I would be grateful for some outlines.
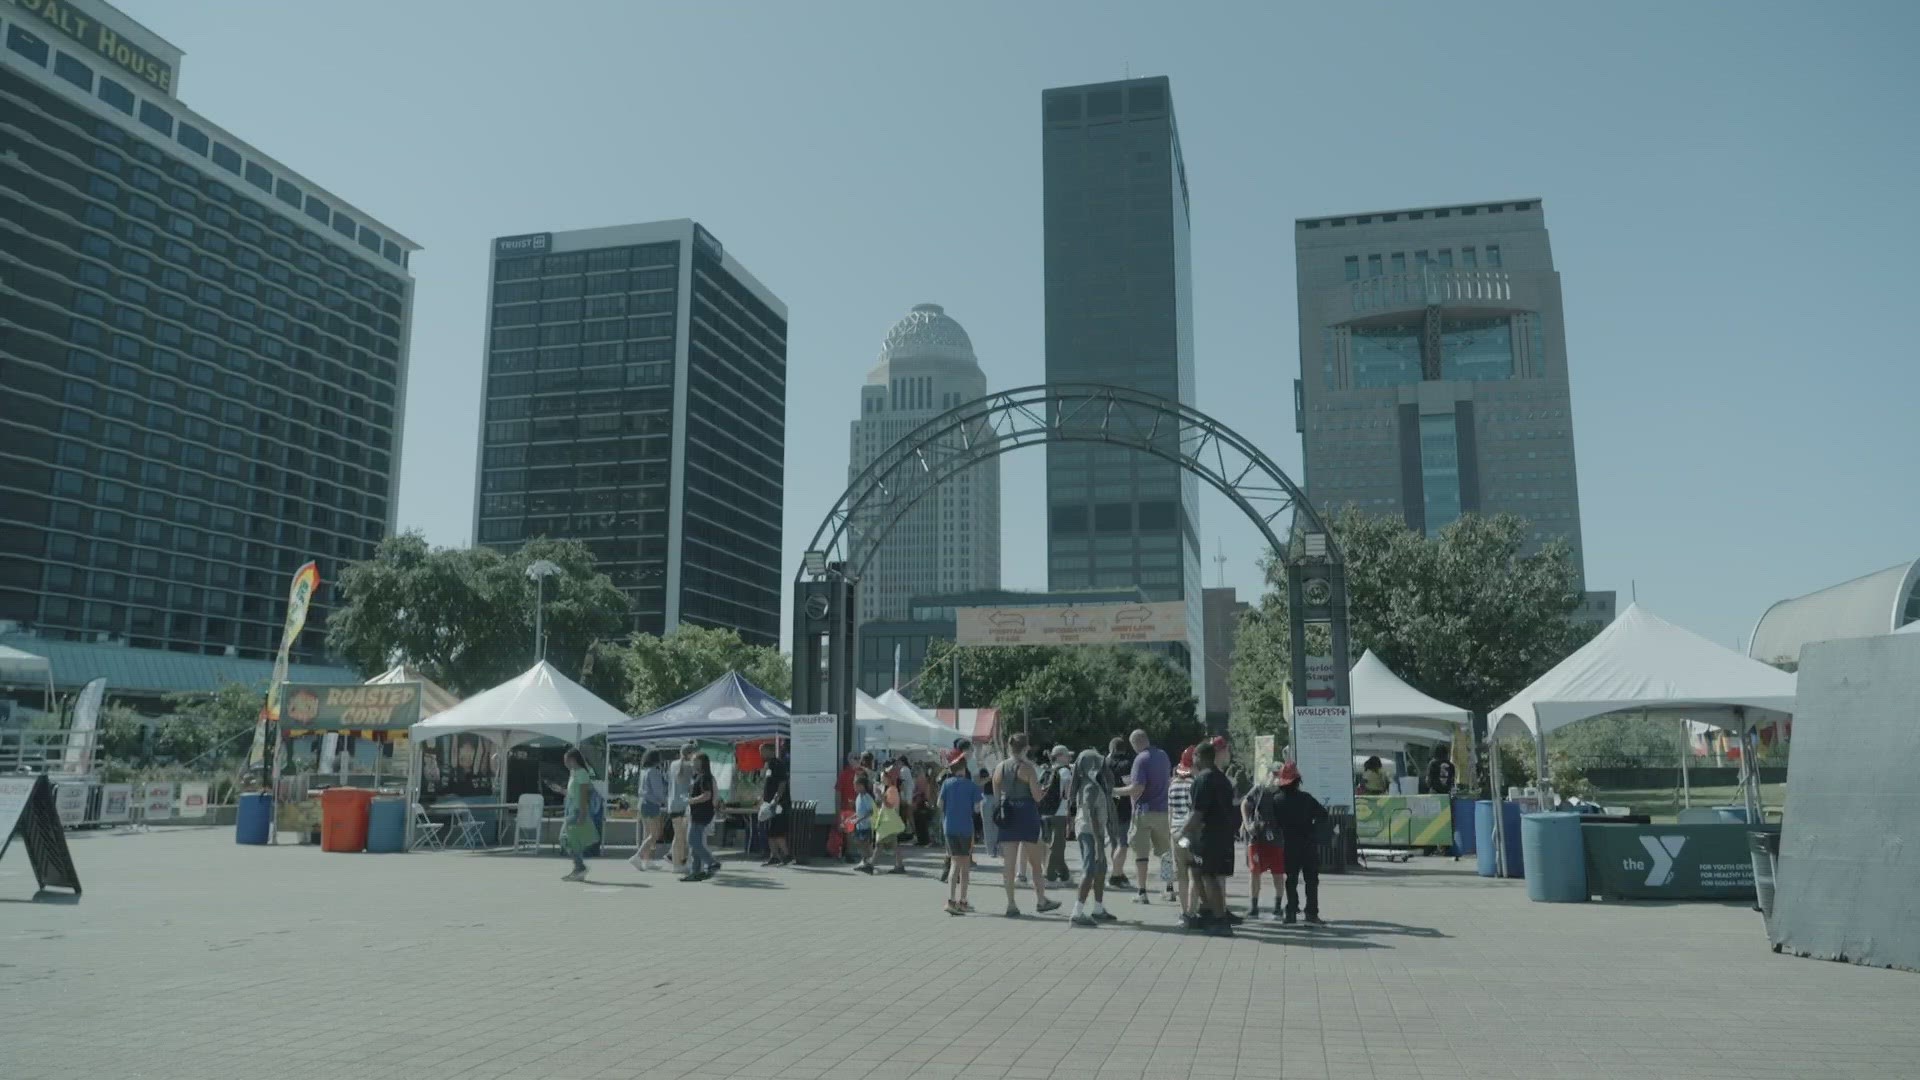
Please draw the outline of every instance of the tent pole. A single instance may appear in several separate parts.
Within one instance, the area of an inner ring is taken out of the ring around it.
[[[1691,726],[1687,719],[1683,718],[1679,720],[1681,737],[1680,768],[1682,791],[1683,809],[1691,808],[1690,775],[1691,739]]]
[[[1536,781],[1540,796],[1540,812],[1548,812],[1553,808],[1547,747],[1547,734],[1543,730],[1535,736],[1537,758]]]
[[[404,849],[408,854],[414,850],[415,834],[415,817],[413,808],[419,797],[419,789],[421,774],[421,760],[418,741],[409,730],[407,734],[408,754],[407,777],[404,792],[406,800],[405,817]]]
[[[1499,755],[1494,723],[1489,722],[1489,773],[1493,810],[1493,830],[1496,877],[1506,877],[1504,851],[1504,800],[1501,783]]]

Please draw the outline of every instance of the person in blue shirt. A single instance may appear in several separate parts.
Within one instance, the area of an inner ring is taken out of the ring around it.
[[[967,898],[974,833],[973,826],[976,812],[985,796],[968,772],[966,751],[955,749],[946,755],[948,775],[941,784],[938,800],[943,819],[946,846],[951,863],[949,895],[945,909],[951,915],[961,915],[971,910]]]

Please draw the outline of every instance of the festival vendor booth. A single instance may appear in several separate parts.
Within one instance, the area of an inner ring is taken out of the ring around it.
[[[1469,711],[1439,701],[1407,684],[1369,649],[1352,667],[1350,681],[1352,700],[1352,742],[1355,755],[1401,753],[1410,745],[1451,746],[1470,723]],[[1367,847],[1428,848],[1457,847],[1453,802],[1447,793],[1417,794],[1355,795],[1355,831],[1358,842]],[[1471,838],[1473,824],[1468,820],[1464,834]]]
[[[1495,792],[1500,790],[1498,735],[1525,733],[1534,740],[1543,797],[1549,801],[1547,737],[1555,730],[1589,718],[1624,712],[1692,720],[1736,733],[1743,742],[1742,763],[1751,763],[1760,728],[1789,719],[1796,701],[1795,677],[1666,622],[1634,603],[1590,641],[1490,715],[1495,741],[1490,764]],[[1745,812],[1728,811],[1725,822],[1657,826],[1586,822],[1572,814],[1533,814],[1521,820],[1522,860],[1530,896],[1543,900],[1583,900],[1594,894],[1612,898],[1707,899],[1754,898],[1755,888],[1746,822],[1765,828],[1756,769],[1744,764]],[[1493,818],[1496,859],[1510,863],[1511,847],[1505,836],[1515,819],[1509,810],[1495,814],[1490,802],[1479,808]]]
[[[446,843],[469,847],[495,843],[519,815],[521,796],[540,795],[543,808],[557,808],[564,799],[566,772],[561,760],[565,750],[585,743],[628,717],[542,660],[519,677],[474,696],[410,727],[410,791],[414,803],[422,804],[427,822],[438,825]],[[407,849],[416,847],[422,812],[407,815]],[[460,756],[448,761],[438,756],[447,736],[473,736],[452,742]],[[536,848],[558,821],[550,816],[536,836]],[[604,767],[595,782],[605,794]]]
[[[318,842],[327,850],[402,851],[404,839],[406,763],[392,763],[393,756],[407,754],[409,727],[458,704],[459,698],[407,665],[398,665],[356,687],[292,683],[285,686],[284,768],[279,781],[274,827],[281,832],[296,832],[304,842]],[[325,805],[330,799],[335,808],[334,822],[354,836],[326,827]],[[394,800],[375,802],[380,794],[392,794]]]
[[[777,750],[777,742],[790,736],[792,715],[784,703],[731,670],[711,684],[654,712],[617,723],[608,732],[609,747],[647,747],[675,751],[690,740],[699,744],[711,762],[723,804],[723,827],[744,826],[750,845],[757,839],[756,818],[768,756]],[[795,774],[793,798],[799,801],[800,780]],[[825,767],[832,769],[831,753]]]

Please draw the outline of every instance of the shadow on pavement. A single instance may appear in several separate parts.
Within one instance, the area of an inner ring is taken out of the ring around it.
[[[774,890],[787,888],[785,884],[764,877],[743,875],[737,872],[730,873],[723,871],[705,882],[699,883],[731,888]]]

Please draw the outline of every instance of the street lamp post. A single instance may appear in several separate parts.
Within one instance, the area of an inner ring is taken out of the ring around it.
[[[546,578],[562,573],[561,567],[549,560],[541,559],[529,565],[526,572],[528,577],[536,582],[537,589],[534,646],[536,661],[544,661],[544,630],[543,626],[544,582]]]

